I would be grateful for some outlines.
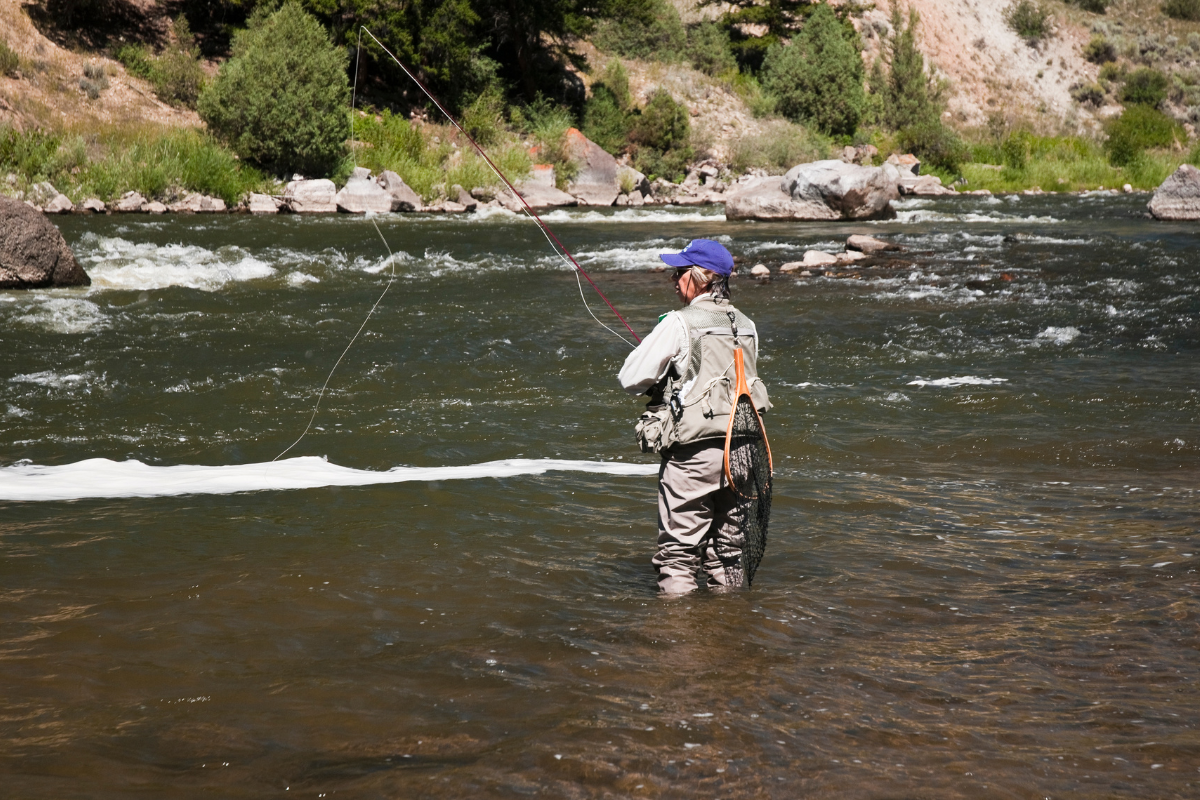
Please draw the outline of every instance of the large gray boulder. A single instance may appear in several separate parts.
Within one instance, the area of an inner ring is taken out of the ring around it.
[[[335,202],[339,211],[356,214],[373,213],[389,213],[392,209],[392,198],[388,191],[372,178],[369,170],[360,167],[355,169],[352,175],[345,185],[335,196]]]
[[[217,213],[226,211],[226,205],[223,199],[208,196],[193,192],[188,194],[181,200],[168,206],[168,210],[174,213]]]
[[[835,160],[824,160],[796,166],[786,173],[781,183],[781,189],[795,201],[825,206],[836,214],[835,218],[853,220],[889,218],[895,215],[890,203],[899,197],[897,173],[894,167],[866,167]]]
[[[23,202],[0,196],[0,229],[3,233],[0,239],[0,289],[90,285],[90,279],[77,262],[58,229],[40,213]]]
[[[284,195],[284,203],[295,213],[335,213],[337,209],[335,184],[329,179],[316,179],[310,180],[300,179],[291,181],[286,185]]]
[[[574,128],[570,128],[566,133],[566,150],[570,158],[579,167],[574,179],[567,187],[568,193],[574,196],[582,205],[612,206],[621,192],[619,181],[620,167],[615,158]]]
[[[390,170],[384,170],[378,178],[379,185],[389,194],[391,201],[391,211],[401,211],[405,212],[420,211],[423,207],[423,201],[420,195],[407,185],[398,174]]]
[[[516,186],[519,192],[529,206],[536,209],[570,206],[578,205],[577,197],[552,187],[548,187],[538,183],[526,181]],[[513,204],[507,203],[498,196],[502,204],[507,208],[513,207],[517,210],[521,210],[520,201],[513,197]],[[509,194],[505,192],[501,194]]]
[[[1154,217],[1161,220],[1200,220],[1200,170],[1189,164],[1183,164],[1157,188],[1149,204],[1149,210]]]
[[[839,219],[839,214],[824,204],[794,199],[782,190],[780,176],[759,177],[735,188],[725,197],[725,217],[730,220],[788,221],[796,220],[805,221],[834,220]]]

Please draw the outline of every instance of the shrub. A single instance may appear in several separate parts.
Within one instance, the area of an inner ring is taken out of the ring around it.
[[[318,21],[291,2],[234,38],[232,56],[200,96],[199,109],[202,119],[241,156],[284,175],[294,170],[311,175],[323,175],[333,171],[345,156],[344,142],[349,132],[348,115],[349,88],[345,72],[347,53],[332,45]]]
[[[759,81],[752,74],[745,72],[739,72],[733,78],[732,85],[735,92],[739,95],[749,108],[754,117],[761,118],[773,115],[776,109],[776,99],[771,95],[764,91]]]
[[[469,136],[482,146],[487,146],[497,141],[504,130],[504,98],[497,86],[491,86],[475,98],[462,112],[460,123]]]
[[[727,31],[714,22],[701,22],[691,27],[687,33],[687,44],[688,58],[694,68],[711,76],[727,75],[736,71],[738,66],[730,46],[730,39]]]
[[[0,74],[14,76],[19,68],[20,64],[20,59],[16,52],[11,49],[6,41],[0,40]]]
[[[1035,0],[1018,0],[1005,10],[1004,15],[1005,20],[1014,31],[1031,45],[1035,45],[1049,34],[1050,30],[1048,11]]]
[[[592,85],[592,96],[585,102],[582,130],[587,137],[612,154],[617,154],[626,148],[632,124],[628,78],[620,61],[613,59],[606,68],[602,80]]]
[[[655,61],[672,62],[680,60],[688,46],[688,36],[676,8],[665,0],[644,0],[644,2],[625,3],[618,18],[603,20],[597,26],[593,41],[600,49],[631,58]]]
[[[1108,139],[1104,145],[1110,161],[1117,166],[1126,166],[1135,162],[1147,148],[1166,147],[1173,144],[1187,141],[1186,133],[1179,124],[1163,113],[1148,105],[1132,105],[1118,118],[1110,122],[1107,127]]]
[[[50,177],[53,160],[61,141],[60,137],[39,131],[21,132],[7,126],[0,127],[0,169],[23,176],[31,183],[43,180]]]
[[[1117,62],[1109,62],[1102,66],[1099,73],[1099,80],[1103,83],[1124,80],[1126,72]]]
[[[630,137],[635,146],[635,166],[649,177],[664,177],[675,180],[682,178],[683,168],[692,157],[690,115],[684,106],[676,102],[666,90],[660,88],[654,92],[634,124]]]
[[[1116,61],[1116,52],[1115,48],[1112,44],[1105,36],[1096,34],[1083,49],[1083,55],[1087,61],[1097,64],[1104,64]]]
[[[865,108],[864,77],[861,56],[847,34],[847,27],[840,22],[827,4],[821,3],[811,15],[801,33],[788,45],[776,44],[769,49],[763,65],[763,85],[767,92],[775,97],[778,111],[784,116],[794,121],[808,121],[827,134],[850,136],[857,128]]]
[[[915,10],[910,8],[906,26],[897,2],[892,9],[892,35],[887,48],[888,75],[882,98],[882,121],[894,131],[940,119],[942,108],[941,88],[925,70],[924,59],[916,43],[916,34],[920,19]],[[878,78],[872,77],[873,87]]]
[[[1031,145],[1031,135],[1025,131],[1014,131],[1005,137],[1000,145],[1001,164],[1010,169],[1018,171],[1025,170],[1029,161]]]
[[[830,140],[800,125],[782,120],[775,120],[765,124],[759,134],[745,134],[735,140],[731,147],[730,166],[739,173],[752,168],[763,168],[771,170],[786,170],[798,164],[828,158],[831,149]]]
[[[1169,82],[1165,74],[1152,68],[1144,67],[1134,71],[1127,76],[1121,92],[1120,98],[1123,103],[1156,107],[1166,98]]]
[[[121,63],[129,74],[149,80],[152,74],[154,57],[152,52],[147,46],[138,44],[123,44],[114,51],[114,58]]]
[[[200,65],[194,39],[187,21],[182,14],[173,21],[175,43],[169,47],[153,62],[150,78],[157,96],[165,102],[194,109],[203,84],[204,73]]]
[[[1095,107],[1099,107],[1103,104],[1106,94],[1104,89],[1099,83],[1078,83],[1070,87],[1070,96],[1078,103],[1091,105]]]
[[[927,120],[902,129],[898,133],[898,145],[904,151],[913,153],[933,167],[954,174],[959,174],[962,164],[969,158],[969,149],[955,132],[937,120]]]
[[[1175,19],[1191,21],[1200,21],[1200,0],[1165,0],[1162,5],[1162,10],[1164,14]]]
[[[1105,14],[1108,6],[1112,0],[1067,0],[1085,11],[1100,14]]]

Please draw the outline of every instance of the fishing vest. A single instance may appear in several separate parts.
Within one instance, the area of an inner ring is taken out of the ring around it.
[[[727,301],[707,297],[673,313],[684,323],[688,342],[682,375],[678,375],[679,365],[672,361],[668,376],[652,389],[647,409],[637,427],[639,443],[646,452],[660,452],[676,444],[685,444],[704,439],[725,438],[736,377],[734,373],[734,324],[744,355],[744,370],[754,404],[762,414],[771,408],[765,385],[757,376],[756,365],[758,342],[755,324]]]

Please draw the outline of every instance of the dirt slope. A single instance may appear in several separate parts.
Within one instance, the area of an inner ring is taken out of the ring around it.
[[[9,123],[21,129],[33,127],[84,129],[102,124],[151,122],[172,126],[200,126],[200,120],[194,112],[174,108],[159,101],[145,81],[128,75],[118,62],[96,55],[83,55],[64,48],[44,36],[31,21],[22,3],[17,0],[0,0],[0,36],[21,57],[20,78],[0,76],[0,124]],[[88,63],[103,67],[109,85],[96,100],[89,99],[79,84]]]

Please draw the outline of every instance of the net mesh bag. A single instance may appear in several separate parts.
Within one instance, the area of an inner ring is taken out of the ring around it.
[[[740,563],[726,567],[729,584],[737,585],[751,585],[766,548],[772,497],[771,461],[763,426],[748,394],[741,394],[733,409],[727,449],[727,480],[736,497],[740,537],[742,542]]]

